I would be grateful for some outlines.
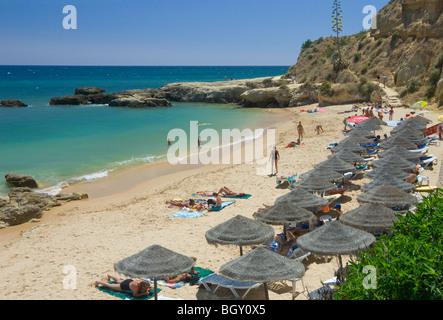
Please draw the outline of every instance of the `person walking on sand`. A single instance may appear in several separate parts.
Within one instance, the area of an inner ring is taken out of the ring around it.
[[[302,125],[300,121],[297,127],[298,134],[298,138],[301,142],[303,140],[304,130],[303,126]]]
[[[198,140],[198,146],[200,149],[201,143],[201,139],[199,135]]]
[[[382,78],[384,87],[385,89],[386,87],[387,75],[386,77],[384,74]]]
[[[279,153],[275,146],[274,146],[270,156],[271,162],[271,174],[272,176],[274,174],[273,169],[274,164],[276,169],[275,176],[278,172],[278,161],[280,158]]]

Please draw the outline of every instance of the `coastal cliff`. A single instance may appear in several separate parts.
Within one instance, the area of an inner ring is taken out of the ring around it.
[[[376,28],[369,31],[363,31],[355,35],[341,37],[341,52],[346,68],[340,72],[336,80],[333,68],[334,62],[337,58],[337,46],[333,37],[321,38],[314,41],[308,40],[304,43],[296,65],[291,66],[287,74],[288,77],[295,75],[299,81],[315,83],[333,82],[332,86],[348,84],[363,78],[373,81],[377,79],[377,74],[387,76],[387,85],[400,93],[402,100],[408,104],[424,99],[437,104],[443,104],[443,0],[392,0],[383,8],[379,11],[376,17]]]

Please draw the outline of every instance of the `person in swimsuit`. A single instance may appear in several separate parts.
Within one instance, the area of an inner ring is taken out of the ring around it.
[[[274,146],[270,156],[271,160],[275,166],[276,171],[275,174],[277,174],[278,172],[278,164],[277,166],[278,161],[280,158],[279,153],[275,146]],[[272,168],[271,175],[273,175],[274,173]]]
[[[208,205],[207,209],[210,211],[213,209],[221,208],[222,204],[222,201],[218,193],[215,192],[212,194],[214,198],[208,199],[207,203]]]
[[[302,141],[304,132],[304,129],[300,121],[297,127],[298,135],[299,135],[298,140],[301,141]]]
[[[229,188],[225,186],[226,187],[222,187],[218,192],[220,194],[224,194],[225,196],[232,197],[239,197],[246,196],[246,194],[245,193],[235,192],[230,189]]]
[[[141,279],[134,280],[132,279],[128,279],[122,280],[116,276],[108,275],[108,281],[112,280],[116,282],[115,284],[111,284],[106,282],[98,281],[95,282],[95,287],[101,285],[105,287],[114,291],[123,292],[131,292],[134,297],[138,297],[148,295],[153,291],[149,282]]]

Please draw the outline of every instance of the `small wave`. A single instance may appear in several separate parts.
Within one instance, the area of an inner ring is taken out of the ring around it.
[[[74,181],[78,181],[85,180],[90,181],[88,180],[93,180],[106,177],[106,175],[107,177],[109,172],[113,171],[113,169],[109,169],[111,170],[106,170],[98,172],[92,173],[93,174],[88,174],[78,177],[71,179]]]

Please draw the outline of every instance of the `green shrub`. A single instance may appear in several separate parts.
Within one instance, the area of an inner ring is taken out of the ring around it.
[[[329,81],[325,81],[321,84],[320,88],[320,92],[324,95],[326,95],[330,93],[332,87],[332,83]]]
[[[441,286],[443,278],[443,243],[442,239],[443,229],[443,189],[437,189],[417,205],[416,213],[408,212],[404,217],[399,215],[399,220],[395,222],[392,231],[392,235],[384,235],[380,237],[370,250],[361,253],[356,262],[350,263],[348,272],[345,280],[335,293],[334,298],[340,300],[443,300],[443,294]],[[376,282],[372,283],[370,287],[364,285],[368,275],[363,269],[369,266],[375,267]]]
[[[313,43],[310,39],[309,39],[305,41],[302,45],[301,49],[302,51],[311,47]]]
[[[409,93],[413,93],[417,92],[420,88],[421,87],[421,83],[418,79],[414,77],[409,80],[405,89],[400,94],[402,97]]]
[[[362,54],[359,52],[354,54],[354,58],[353,60],[355,63],[359,61],[361,58]]]
[[[365,75],[367,72],[369,67],[367,66],[369,65],[364,65],[361,69],[361,71],[360,71],[362,75]]]

